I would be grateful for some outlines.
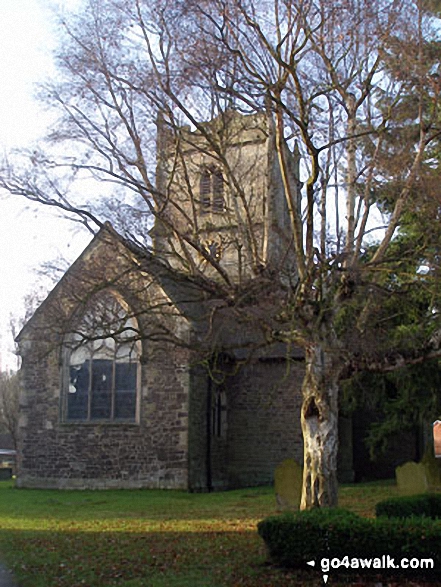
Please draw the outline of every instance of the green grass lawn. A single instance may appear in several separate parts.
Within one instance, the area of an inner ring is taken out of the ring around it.
[[[266,587],[314,586],[323,585],[321,575],[313,572],[304,574],[280,570],[268,564],[263,544],[256,531],[256,522],[277,511],[272,488],[258,488],[208,494],[189,494],[184,492],[147,490],[93,491],[21,490],[13,488],[12,483],[0,481],[0,549],[2,558],[14,572],[22,587],[219,587],[233,586]],[[393,483],[374,483],[341,487],[339,504],[363,515],[373,516],[375,502],[397,493]]]

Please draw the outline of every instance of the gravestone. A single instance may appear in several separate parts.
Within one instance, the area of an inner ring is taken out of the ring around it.
[[[301,498],[303,473],[302,468],[294,459],[287,459],[276,467],[274,476],[275,482],[275,488],[276,498],[279,509],[286,510],[299,508]]]
[[[429,488],[426,467],[424,463],[407,462],[403,465],[396,468],[396,480],[398,488],[400,494],[405,495],[414,495],[427,492]]]

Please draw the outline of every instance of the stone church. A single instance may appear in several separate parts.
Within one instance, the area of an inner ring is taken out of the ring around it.
[[[288,212],[271,123],[265,116],[231,114],[227,124],[218,125],[225,161],[242,185],[232,185],[214,153],[207,134],[184,127],[179,137],[179,157],[176,138],[163,122],[158,123],[156,187],[159,195],[156,205],[164,207],[164,213],[150,229],[150,250],[123,240],[107,223],[76,260],[17,337],[22,361],[23,392],[20,400],[18,486],[57,488],[179,488],[197,492],[272,483],[275,466],[288,457],[302,461],[300,411],[303,358],[300,351],[281,344],[266,346],[254,323],[239,324],[232,310],[219,307],[196,279],[183,276],[217,268],[220,279],[243,280],[250,274],[250,256],[243,245],[245,241],[265,266],[272,265],[287,280],[296,279],[295,259],[289,245]],[[286,149],[292,191],[299,201],[298,156]],[[187,223],[193,239],[200,244],[189,251],[186,238]],[[248,230],[252,222],[253,234],[244,240],[242,234]],[[210,121],[210,133],[219,121]],[[215,262],[207,264],[207,254]]]

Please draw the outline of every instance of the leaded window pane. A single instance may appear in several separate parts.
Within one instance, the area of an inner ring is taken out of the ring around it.
[[[69,375],[69,386],[67,398],[67,419],[78,419],[80,420],[87,419],[88,413],[89,388],[90,382],[89,360],[80,365],[71,365]]]
[[[95,359],[92,363],[92,376],[91,399],[91,419],[109,419],[111,416],[113,377],[113,361],[102,359]]]
[[[137,365],[134,363],[116,363],[115,368],[115,410],[114,417],[117,419],[131,419],[135,418],[136,410],[136,385]]]

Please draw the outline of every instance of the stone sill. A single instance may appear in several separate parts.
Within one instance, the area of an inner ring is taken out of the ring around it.
[[[59,426],[66,427],[73,427],[78,428],[79,426],[92,427],[96,426],[117,427],[140,427],[140,421],[119,421],[97,420],[92,421],[76,420],[71,421],[61,421]]]

